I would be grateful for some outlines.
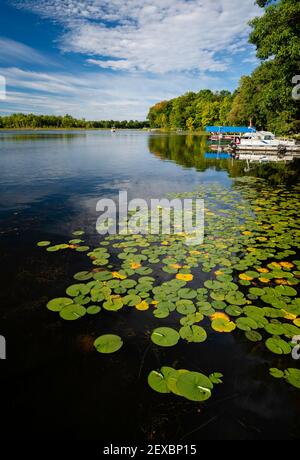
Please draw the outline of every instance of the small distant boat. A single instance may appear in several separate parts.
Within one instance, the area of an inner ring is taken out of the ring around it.
[[[112,133],[115,133],[116,132],[116,128],[114,127],[112,127],[111,130]]]

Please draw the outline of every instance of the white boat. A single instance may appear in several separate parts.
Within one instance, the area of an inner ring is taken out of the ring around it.
[[[112,133],[115,133],[116,132],[116,128],[114,127],[112,127],[111,130]]]
[[[280,139],[276,138],[274,134],[270,132],[264,131],[258,131],[256,132],[244,134],[237,143],[237,150],[242,151],[248,150],[255,151],[253,150],[266,151],[280,151],[287,152],[285,151],[294,152],[300,151],[300,144],[296,144],[296,140],[290,140]]]

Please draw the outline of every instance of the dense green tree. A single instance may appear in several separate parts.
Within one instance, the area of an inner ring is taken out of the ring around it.
[[[265,11],[264,15],[251,21],[252,31],[249,41],[257,47],[257,57],[262,60],[262,64],[253,72],[251,76],[242,78],[240,85],[233,103],[229,118],[233,123],[246,122],[251,117],[258,128],[267,128],[278,133],[295,133],[300,131],[300,106],[299,101],[295,101],[292,96],[293,85],[292,81],[294,76],[300,73],[300,2],[293,0],[268,1],[258,0],[257,2]]]
[[[179,129],[179,128],[191,130],[196,129],[202,129],[208,124],[226,124],[229,113],[231,109],[232,97],[231,93],[227,91],[218,92],[214,93],[209,90],[202,90],[197,93],[189,92],[177,98],[168,101],[164,101],[157,104],[150,108],[148,116],[151,128],[166,128]]]
[[[294,75],[300,75],[300,0],[257,0],[257,4],[264,9],[264,14],[251,21],[252,31],[250,35],[250,43],[256,46],[257,56],[262,62],[251,76],[243,76],[238,88],[232,96],[228,90],[214,93],[209,90],[202,90],[197,93],[188,93],[175,99],[157,104],[150,109],[148,117],[151,127],[201,129],[208,125],[226,125],[230,124],[243,125],[248,125],[251,119],[258,129],[269,129],[278,134],[293,133],[300,132],[300,105],[299,100],[294,100],[292,96]]]

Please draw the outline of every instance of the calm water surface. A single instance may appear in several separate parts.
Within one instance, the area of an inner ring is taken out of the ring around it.
[[[300,403],[299,392],[268,377],[268,370],[272,362],[269,353],[257,353],[255,346],[244,339],[243,335],[217,334],[203,345],[180,345],[171,349],[156,351],[149,346],[148,332],[161,323],[151,314],[132,311],[86,318],[71,324],[64,322],[44,307],[52,297],[61,297],[66,287],[71,284],[73,274],[89,266],[85,255],[72,252],[48,253],[35,246],[40,239],[61,242],[69,239],[72,231],[82,227],[86,232],[85,240],[91,245],[100,242],[95,227],[97,218],[96,203],[102,197],[116,198],[119,190],[127,190],[130,198],[151,198],[162,197],[169,192],[182,192],[196,189],[201,184],[216,182],[230,190],[233,178],[243,174],[244,165],[230,160],[206,160],[204,154],[207,149],[203,138],[194,136],[160,135],[134,131],[124,131],[113,134],[105,131],[51,132],[0,132],[0,248],[1,252],[0,333],[7,338],[7,361],[1,361],[0,381],[2,398],[1,413],[6,422],[2,438],[134,440],[268,439],[300,439]],[[201,406],[174,397],[154,393],[146,383],[149,371],[171,363],[179,367],[202,371],[208,374],[215,370],[221,370],[227,376],[209,401]],[[90,351],[86,338],[108,332],[120,334],[128,337],[122,351],[112,356],[104,356]]]

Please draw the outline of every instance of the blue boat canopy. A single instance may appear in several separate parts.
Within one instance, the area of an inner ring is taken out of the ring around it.
[[[223,153],[207,152],[204,156],[205,159],[222,159],[220,160],[226,159],[230,159],[231,157],[231,155],[227,153],[221,152]]]
[[[206,128],[206,132],[212,133],[233,134],[247,133],[256,132],[255,128],[248,127],[230,126],[207,126]]]

